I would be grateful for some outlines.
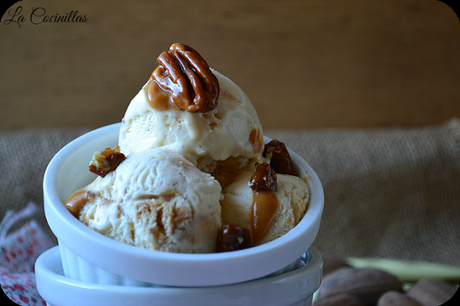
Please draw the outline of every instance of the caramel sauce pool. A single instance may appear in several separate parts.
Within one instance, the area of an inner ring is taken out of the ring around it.
[[[274,192],[268,191],[257,191],[253,193],[253,204],[250,219],[251,224],[254,243],[257,244],[265,237],[273,223],[275,218],[274,218],[278,208],[279,204],[278,200]]]

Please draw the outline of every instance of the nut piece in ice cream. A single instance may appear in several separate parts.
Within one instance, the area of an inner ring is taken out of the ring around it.
[[[114,148],[107,148],[101,152],[95,152],[89,166],[89,171],[94,173],[102,177],[106,176],[110,172],[116,170],[119,164],[126,159],[124,154],[120,152],[119,145]]]
[[[194,52],[190,60],[185,60],[182,66],[173,60],[159,66],[173,67],[175,62],[181,70],[173,69],[179,75],[178,79],[188,82],[188,78],[184,77],[189,69],[201,78],[203,90],[210,94],[216,92],[215,86],[219,88],[216,102],[210,103],[202,109],[206,112],[190,112],[171,102],[172,93],[160,87],[160,83],[172,87],[176,86],[173,81],[176,77],[170,76],[166,77],[166,68],[156,71],[130,103],[125,113],[120,131],[119,144],[122,153],[127,155],[150,148],[165,147],[181,154],[201,170],[214,175],[225,186],[242,169],[247,167],[252,168],[261,158],[263,143],[263,131],[257,114],[247,95],[234,83],[223,75],[201,63],[195,66],[197,56]],[[177,51],[176,58],[172,56],[177,48],[173,47],[168,53],[173,59],[186,58],[185,54],[190,51]],[[189,82],[188,95],[195,90],[195,83]],[[163,63],[167,61],[165,57],[158,60]],[[216,78],[217,83],[212,78],[209,73]],[[199,96],[195,95],[194,100]]]
[[[289,153],[284,143],[274,139],[264,146],[263,156],[270,159],[270,165],[276,173],[287,174],[298,176],[298,172],[293,163]]]
[[[202,172],[176,152],[162,149],[152,149],[128,155],[115,171],[109,173],[104,177],[99,177],[92,183],[83,189],[87,193],[91,194],[80,210],[79,219],[90,228],[112,239],[131,245],[153,250],[186,253],[204,253],[216,251],[216,241],[221,225],[221,211],[219,201],[221,197],[221,188],[218,182],[210,175]]]
[[[235,224],[227,223],[223,224],[217,240],[217,252],[226,252],[239,250],[249,248],[254,246],[253,240],[250,233],[249,229],[245,228]]]

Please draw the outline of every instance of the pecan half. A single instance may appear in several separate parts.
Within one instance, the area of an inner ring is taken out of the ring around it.
[[[152,80],[156,82],[163,91],[169,92],[172,102],[182,109],[192,113],[199,112],[204,113],[212,110],[217,106],[220,89],[219,83],[206,62],[197,51],[186,45],[176,43],[170,46],[169,51],[162,52],[158,58],[159,66],[152,72]]]
[[[120,150],[119,145],[114,148],[106,148],[104,151],[100,152],[99,151],[94,153],[91,161],[89,167],[89,171],[98,175],[104,177],[110,172],[116,170],[120,163],[126,159],[126,157]]]

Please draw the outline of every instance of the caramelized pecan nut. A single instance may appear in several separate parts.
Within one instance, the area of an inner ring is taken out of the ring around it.
[[[220,89],[218,80],[212,72],[206,62],[197,51],[183,44],[176,43],[170,46],[169,51],[162,52],[158,58],[159,66],[152,72],[152,78],[163,91],[169,92],[172,102],[182,109],[192,113],[199,112],[204,113],[212,110],[217,106]]]
[[[89,171],[98,175],[104,177],[110,172],[116,170],[120,163],[126,159],[126,157],[120,150],[119,145],[114,148],[107,148],[101,152],[95,152],[89,166]]]
[[[238,250],[253,247],[254,245],[251,235],[249,230],[238,225],[227,223],[222,225],[222,228],[219,234],[217,242],[217,252],[226,252]]]
[[[250,180],[249,184],[252,190],[257,192],[258,191],[266,191],[277,192],[277,177],[275,172],[268,163],[264,162],[264,163],[259,164],[255,167],[254,172]]]
[[[298,172],[293,163],[289,153],[285,145],[281,142],[277,140],[273,140],[266,144],[265,146],[263,154],[264,157],[271,155],[270,161],[270,165],[276,173],[292,175],[299,176]]]

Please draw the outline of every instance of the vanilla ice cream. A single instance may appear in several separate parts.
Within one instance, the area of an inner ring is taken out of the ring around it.
[[[78,216],[81,221],[94,230],[112,239],[131,245],[153,250],[187,253],[206,253],[215,251],[217,235],[221,227],[221,211],[219,201],[221,197],[221,188],[218,182],[210,175],[199,170],[178,153],[160,148],[141,151],[128,155],[115,171],[110,172],[104,177],[99,177],[84,189],[86,194],[87,203],[82,206]]]
[[[220,94],[217,107],[213,110],[205,113],[191,113],[181,109],[156,110],[149,104],[146,89],[151,81],[145,85],[133,99],[129,105],[123,118],[119,141],[121,152],[129,154],[149,148],[167,146],[171,149],[180,153],[196,165],[201,157],[209,157],[215,160],[224,160],[231,156],[250,158],[254,157],[261,150],[261,143],[257,143],[254,148],[254,141],[261,142],[262,128],[256,112],[249,99],[239,87],[226,77],[216,71],[212,70],[220,85]],[[255,129],[260,136],[251,142],[250,134]]]
[[[177,152],[207,173],[213,173],[216,169],[221,174],[226,173],[225,177],[216,173],[216,178],[224,185],[232,179],[237,169],[246,167],[259,159],[263,143],[263,131],[257,114],[248,97],[235,83],[215,70],[210,69],[216,80],[220,91],[215,108],[209,111],[201,112],[190,112],[175,105],[169,101],[158,102],[158,97],[165,95],[152,77],[132,100],[127,109],[123,119],[119,139],[119,145],[122,153],[129,154],[150,148],[165,147]],[[233,169],[234,173],[229,176],[229,169]],[[224,168],[224,172],[217,169]]]

